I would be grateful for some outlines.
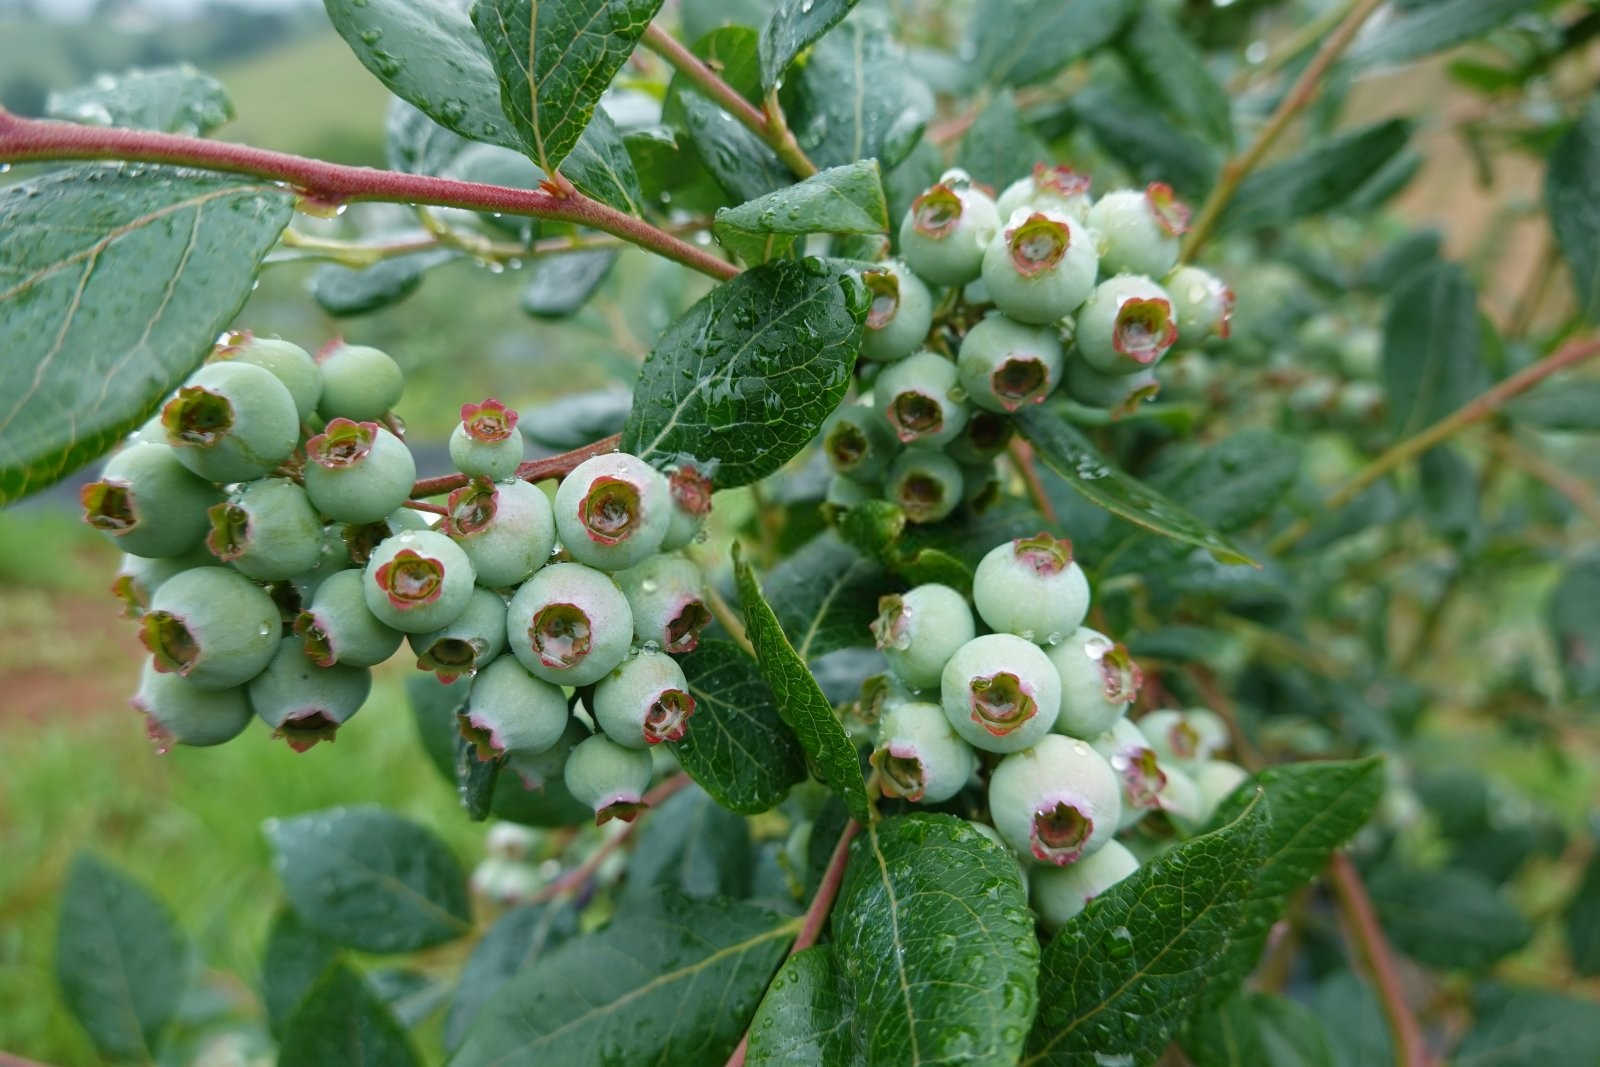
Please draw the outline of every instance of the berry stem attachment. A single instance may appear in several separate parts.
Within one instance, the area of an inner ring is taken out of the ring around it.
[[[530,482],[537,482],[545,479],[563,477],[584,461],[595,456],[616,451],[620,441],[620,434],[614,434],[570,451],[544,458],[526,461],[517,468],[516,478]],[[419,480],[412,488],[411,497],[416,498],[443,495],[467,485],[470,479],[464,474],[457,473]],[[407,506],[415,506],[409,502]]]
[[[1211,236],[1223,212],[1237,192],[1242,182],[1261,162],[1269,150],[1293,120],[1315,97],[1323,77],[1336,59],[1343,53],[1367,19],[1384,0],[1358,0],[1328,36],[1319,50],[1284,97],[1255,140],[1245,151],[1224,164],[1216,184],[1198,212],[1181,249],[1180,262],[1191,262]]]
[[[1432,1061],[1428,1054],[1419,1025],[1406,1001],[1393,955],[1378,922],[1373,906],[1358,872],[1344,853],[1336,851],[1328,864],[1327,873],[1348,932],[1365,958],[1377,988],[1393,1040],[1396,1067],[1431,1067]]]
[[[449,515],[449,510],[445,506],[418,500],[407,500],[401,506],[417,511],[444,516]]]
[[[233,143],[141,130],[88,126],[65,122],[25,118],[0,109],[0,163],[78,160],[114,160],[181,165],[250,176],[288,184],[325,205],[362,201],[385,201],[460,208],[569,222],[601,230],[720,280],[739,274],[738,267],[637,217],[625,213],[575,191],[562,197],[541,189],[522,189],[365,167],[345,165]]]
[[[1012,461],[1022,478],[1030,497],[1041,514],[1052,527],[1059,527],[1059,516],[1042,483],[1033,460],[1033,451],[1030,445],[1020,437],[1013,437],[1007,447]]]
[[[580,892],[588,883],[607,857],[629,841],[644,819],[635,819],[595,848],[580,865],[563,874],[541,888],[528,899],[527,903],[540,903],[571,893]],[[664,780],[645,794],[641,803],[648,812],[665,800],[690,785],[693,780],[686,774],[680,773]]]

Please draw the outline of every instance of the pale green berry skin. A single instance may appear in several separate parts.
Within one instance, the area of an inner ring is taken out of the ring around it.
[[[673,504],[667,479],[646,462],[625,452],[596,456],[579,464],[561,483],[555,495],[554,512],[556,531],[561,544],[578,562],[601,570],[616,571],[638,564],[661,549],[672,519]],[[630,517],[626,528],[610,533],[603,524],[603,515],[589,505],[597,491],[604,493],[613,481],[631,487]],[[583,516],[586,507],[589,515],[587,523]]]
[[[108,460],[98,481],[85,486],[79,495],[85,505],[85,519],[126,553],[153,559],[181,556],[200,545],[209,527],[207,512],[222,496],[214,486],[192,473],[172,448],[163,443],[140,443],[127,446]]]
[[[1010,419],[1002,414],[981,410],[971,413],[962,434],[945,446],[945,453],[964,466],[989,463],[1005,451],[1014,434],[1014,428]]]
[[[1064,353],[1058,333],[1052,328],[1028,326],[1001,315],[991,314],[972,327],[961,343],[956,364],[959,384],[973,404],[989,412],[1010,413],[1043,401],[1061,381]]]
[[[347,418],[357,422],[380,419],[397,404],[404,390],[404,374],[391,356],[376,348],[337,342],[317,354],[323,385],[317,411],[326,419]]]
[[[1206,709],[1177,710],[1173,709],[1157,709],[1147,713],[1138,720],[1137,725],[1161,760],[1189,771],[1229,745],[1229,735],[1225,722],[1213,712]]]
[[[473,677],[465,712],[468,722],[488,736],[490,746],[496,753],[513,757],[529,757],[549,751],[559,742],[571,719],[566,696],[559,687],[531,675],[514,656],[501,655],[491,661]]]
[[[243,484],[212,512],[213,535],[207,540],[212,553],[250,578],[260,581],[277,581],[290,578],[316,567],[322,555],[324,538],[321,520],[302,487],[285,478],[266,478]]]
[[[139,428],[129,435],[126,444],[152,443],[163,444],[167,443],[165,428],[162,423],[160,411],[146,420]]]
[[[597,726],[614,742],[628,748],[640,749],[666,741],[681,741],[694,709],[695,702],[681,667],[666,653],[644,651],[628,658],[595,686],[593,712]]]
[[[456,468],[470,477],[479,477],[498,482],[513,478],[524,457],[525,440],[521,432],[515,429],[501,441],[483,441],[471,436],[464,424],[458,424],[452,432],[448,444],[449,453]]]
[[[1067,359],[1063,388],[1068,396],[1085,405],[1113,410],[1122,409],[1142,398],[1151,398],[1160,391],[1161,384],[1154,370],[1148,368],[1125,374],[1106,374],[1089,365],[1081,356]]]
[[[872,624],[876,642],[896,676],[915,691],[939,686],[944,667],[955,652],[976,636],[975,622],[965,597],[953,588],[937,583],[926,583],[899,594],[879,598],[879,618]]]
[[[1125,713],[1137,691],[1137,681],[1105,656],[1115,648],[1115,643],[1103,634],[1090,628],[1081,626],[1062,641],[1045,649],[1061,680],[1061,712],[1054,726],[1055,732],[1090,741],[1110,729]],[[1110,699],[1108,693],[1114,692],[1119,699]]]
[[[1040,742],[1049,732],[1060,710],[1060,681],[1050,661],[1036,645],[1010,634],[990,634],[977,637],[958,648],[942,670],[940,687],[942,708],[956,734],[975,748],[995,753],[1015,753]],[[1009,696],[1015,703],[1014,714],[1008,705],[1004,717],[993,714],[994,701]],[[994,688],[1003,684],[1010,693]]]
[[[134,708],[146,716],[148,734],[162,752],[173,743],[201,747],[221,744],[239,735],[248,726],[252,713],[244,688],[236,686],[224,689],[204,689],[176,674],[159,672],[148,662],[144,665],[138,689],[130,701]]]
[[[205,550],[192,550],[182,556],[150,558],[127,554],[123,555],[111,587],[112,593],[123,603],[123,616],[135,619],[144,613],[157,589],[170,578],[192,567],[214,565],[214,559]]]
[[[251,335],[218,349],[212,360],[254,364],[271,373],[286,387],[294,401],[300,421],[305,424],[315,414],[322,391],[321,372],[311,354],[296,344],[285,340]]]
[[[1051,733],[1030,749],[1007,756],[996,765],[990,777],[988,798],[992,823],[1007,843],[1020,855],[1040,864],[1064,866],[1093,854],[1113,838],[1121,816],[1120,790],[1112,768],[1087,743]],[[1046,829],[1049,824],[1038,816],[1060,810],[1075,814],[1081,831],[1052,841],[1048,832],[1041,836],[1035,829]]]
[[[1339,348],[1338,356],[1341,369],[1347,377],[1359,379],[1376,379],[1381,371],[1382,359],[1382,333],[1374,327],[1356,327],[1348,333]]]
[[[298,751],[315,743],[315,739],[330,739],[330,731],[344,723],[362,707],[371,689],[370,670],[339,664],[326,668],[315,665],[305,656],[299,639],[290,637],[281,641],[271,662],[247,687],[250,702],[258,717],[275,730],[283,733]],[[300,743],[294,735],[297,730],[316,732],[318,736]]]
[[[404,637],[402,632],[380,621],[367,606],[364,590],[364,575],[362,569],[348,568],[329,575],[316,589],[307,607],[296,620],[294,629],[308,658],[322,667],[338,663],[355,667],[371,667],[388,660],[398,649]]]
[[[836,474],[845,475],[859,482],[874,482],[882,479],[899,448],[891,428],[877,409],[861,404],[846,404],[837,409],[824,423],[820,435],[822,452],[830,467]]]
[[[857,699],[850,704],[843,720],[852,740],[862,744],[875,742],[879,725],[889,710],[897,705],[918,700],[918,694],[891,672],[883,672],[869,677],[863,681]]]
[[[1146,191],[1125,189],[1108,192],[1093,204],[1088,213],[1088,226],[1099,235],[1102,245],[1101,260],[1107,272],[1126,272],[1158,277],[1166,275],[1177,263],[1180,247],[1179,237],[1163,228],[1151,206]]]
[[[1119,830],[1127,829],[1160,806],[1160,797],[1167,784],[1166,771],[1139,727],[1124,716],[1114,721],[1108,730],[1093,739],[1090,744],[1110,765],[1121,783],[1122,818]]]
[[[304,484],[312,503],[328,518],[347,523],[362,524],[384,519],[400,508],[409,497],[416,475],[414,458],[405,443],[387,429],[376,426],[369,451],[348,466],[327,466],[308,456],[304,469]]]
[[[491,825],[485,837],[485,850],[490,856],[517,861],[525,860],[540,840],[540,835],[531,828],[512,822],[499,821]]]
[[[373,552],[363,572],[363,592],[368,609],[383,623],[406,633],[425,633],[440,629],[453,621],[465,610],[474,589],[475,576],[468,558],[450,538],[433,530],[402,531],[383,541]],[[429,595],[414,597],[392,596],[381,583],[381,572],[398,560],[407,560],[400,554],[409,552],[434,562],[443,575],[438,576],[436,588]]]
[[[144,617],[142,635],[147,647],[156,655],[157,668],[165,666],[202,688],[223,689],[242,684],[263,670],[274,655],[282,628],[279,611],[266,591],[230,569],[217,566],[195,568],[171,577],[157,589]],[[183,642],[192,646],[192,652],[181,649],[168,640],[179,626],[187,635]]]
[[[943,453],[926,448],[909,448],[900,454],[891,466],[885,485],[885,496],[899,505],[909,521],[916,523],[936,522],[948,516],[964,498],[964,479],[959,465]]]
[[[1158,362],[1175,341],[1175,336],[1154,336],[1139,350],[1145,359],[1119,351],[1117,347],[1118,317],[1128,300],[1165,301],[1170,312],[1171,300],[1166,290],[1145,276],[1118,274],[1101,282],[1077,313],[1075,323],[1075,342],[1079,353],[1091,368],[1108,375],[1132,374],[1149,368]]]
[[[634,635],[632,614],[626,599],[614,581],[601,571],[576,563],[556,563],[542,569],[520,587],[509,602],[507,619],[508,643],[515,656],[533,675],[557,685],[578,686],[595,683],[620,664],[627,654]],[[573,619],[578,630],[555,632],[554,638],[532,629],[544,608],[569,605],[573,612],[553,612],[556,620]],[[576,636],[587,641],[587,649],[566,648],[565,637]]]
[[[1202,762],[1193,768],[1192,779],[1198,792],[1200,818],[1188,821],[1176,812],[1170,816],[1179,829],[1190,835],[1201,833],[1211,821],[1223,801],[1251,776],[1245,769],[1229,761],[1210,759]]]
[[[475,522],[462,523],[454,514],[450,534],[471,562],[479,585],[494,588],[514,586],[525,580],[549,560],[556,538],[555,523],[549,498],[536,486],[523,481],[500,482],[492,486],[492,514],[481,526]],[[454,513],[458,497],[453,493],[450,505]],[[466,492],[482,488],[470,486]]]
[[[1016,180],[1005,188],[997,200],[997,208],[1000,219],[1008,219],[1020,208],[1054,211],[1072,218],[1081,224],[1086,222],[1092,202],[1088,192],[1088,182],[1082,182],[1083,190],[1064,195],[1059,189],[1039,184],[1035,175],[1030,174]]]
[[[950,396],[958,383],[957,369],[954,363],[933,352],[923,351],[890,365],[873,382],[873,392],[876,408],[901,443],[933,448],[942,446],[959,435],[967,420],[966,407]]]
[[[704,579],[698,565],[679,555],[657,555],[632,568],[617,573],[614,577],[629,606],[635,637],[646,648],[654,647],[671,654],[688,653],[698,646],[700,632],[712,619],[704,599]]]
[[[163,408],[163,423],[168,444],[172,446],[180,462],[202,478],[221,484],[263,477],[291,456],[298,442],[300,421],[291,392],[269,371],[248,362],[222,362],[203,365],[180,387],[179,394]],[[184,426],[179,416],[187,403],[186,390],[201,389],[228,412],[229,426],[223,431],[206,437]]]
[[[568,757],[563,772],[565,784],[573,797],[595,810],[597,823],[607,821],[613,808],[623,811],[640,804],[651,779],[653,764],[649,750],[627,748],[599,733],[577,744]]]
[[[1081,224],[1068,216],[1054,212],[1036,212],[1066,230],[1066,244],[1057,263],[1033,273],[1024,272],[1014,257],[1012,234],[1029,222],[1035,212],[1025,207],[1013,214],[986,247],[982,267],[982,279],[990,298],[1003,313],[1019,322],[1035,324],[1052,323],[1075,311],[1093,291],[1099,268],[1099,259],[1093,235]]]
[[[1000,486],[1000,476],[992,459],[975,463],[958,462],[962,472],[963,484],[962,502],[981,509],[998,493]]]
[[[426,634],[411,634],[408,639],[412,650],[417,656],[418,669],[434,671],[441,680],[449,683],[480,668],[504,652],[507,644],[506,621],[506,602],[499,593],[481,586],[473,590],[466,607],[450,624]]]
[[[888,709],[880,720],[877,743],[871,758],[884,793],[916,803],[936,804],[950,799],[966,785],[978,768],[978,755],[952,728],[939,705],[927,702],[901,702]]]
[[[299,595],[303,606],[309,606],[321,585],[334,575],[355,566],[359,574],[359,567],[354,564],[343,536],[343,525],[335,522],[323,525],[321,547],[317,561],[311,568],[289,579]]]
[[[973,598],[978,614],[992,630],[1018,635],[1043,644],[1076,631],[1086,617],[1091,597],[1086,577],[1075,559],[1060,566],[1052,559],[1043,566],[1035,565],[1036,556],[1027,549],[1028,538],[997,545],[984,556],[974,571]]]
[[[1137,857],[1118,841],[1110,840],[1096,851],[1065,867],[1035,866],[1029,871],[1029,903],[1046,929],[1058,929],[1084,910],[1089,902],[1136,872],[1140,865]]]
[[[868,360],[884,363],[898,361],[916,351],[927,337],[932,322],[933,298],[925,283],[902,261],[890,261],[880,265],[873,273],[889,276],[893,281],[876,282],[868,277],[869,291],[873,296],[861,345],[861,355]]]
[[[1182,265],[1169,273],[1161,283],[1171,298],[1179,334],[1187,344],[1196,344],[1211,337],[1228,338],[1233,295],[1226,283],[1209,271],[1189,265]]]
[[[829,481],[825,494],[824,504],[841,511],[847,511],[866,502],[879,498],[879,493],[876,487],[863,484],[844,475],[836,474]]]
[[[1159,796],[1158,805],[1180,832],[1189,833],[1206,822],[1208,817],[1205,800],[1196,782],[1186,769],[1167,763],[1162,769],[1167,781]]]
[[[983,251],[1001,223],[994,200],[976,188],[967,186],[952,189],[960,204],[960,216],[946,233],[931,233],[919,224],[919,210],[915,203],[903,218],[899,231],[900,258],[924,281],[941,286],[965,285],[981,275]]]
[[[681,505],[677,500],[673,498],[671,510],[671,517],[659,551],[670,552],[681,549],[701,538],[705,525],[706,515],[692,513]]]

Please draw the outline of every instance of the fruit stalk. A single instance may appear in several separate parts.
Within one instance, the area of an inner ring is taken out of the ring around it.
[[[524,481],[535,482],[549,478],[559,478],[569,473],[587,458],[615,451],[620,443],[620,434],[614,434],[573,450],[553,456],[527,461],[518,466],[516,477]],[[468,484],[468,475],[458,473],[418,480],[412,488],[411,497],[417,499],[449,493]]]
[[[1377,987],[1393,1041],[1396,1067],[1430,1067],[1431,1063],[1418,1023],[1406,1001],[1394,959],[1359,874],[1344,852],[1335,852],[1330,860],[1327,872],[1349,932],[1356,941],[1370,968]]]

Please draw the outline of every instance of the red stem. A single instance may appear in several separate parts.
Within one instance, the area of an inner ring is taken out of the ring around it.
[[[535,482],[549,478],[563,477],[584,461],[595,456],[617,451],[621,434],[614,434],[570,451],[553,456],[524,462],[517,468],[516,477],[529,482]],[[414,484],[411,495],[414,499],[445,494],[467,485],[470,480],[466,474],[457,473],[419,480]],[[416,507],[415,502],[408,502],[406,506]],[[430,507],[418,510],[434,510]]]
[[[1022,478],[1030,496],[1044,518],[1053,526],[1059,526],[1059,517],[1039,476],[1033,460],[1033,448],[1019,436],[1012,439],[1008,447],[1011,458]]]
[[[530,190],[341,164],[231,143],[142,130],[107,128],[19,117],[0,108],[0,163],[70,160],[120,160],[192,166],[288,183],[316,201],[329,204],[374,200],[453,207],[570,222],[607,232],[721,280],[736,275],[739,268],[638,218],[580,194],[560,195],[545,188]]]
[[[587,884],[606,858],[631,839],[647,812],[641,812],[635,821],[628,823],[620,832],[601,843],[581,864],[544,886],[529,898],[530,903],[543,902],[580,889]],[[686,774],[681,773],[663,781],[644,795],[643,803],[647,811],[692,783],[692,779]]]
[[[1396,1067],[1430,1067],[1431,1061],[1418,1024],[1406,1000],[1397,967],[1359,873],[1344,853],[1334,852],[1327,869],[1330,882],[1349,929],[1367,962],[1378,990],[1393,1041]]]

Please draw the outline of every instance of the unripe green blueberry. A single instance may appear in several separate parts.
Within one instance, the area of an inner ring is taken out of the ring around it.
[[[938,447],[954,439],[965,425],[968,411],[951,395],[957,385],[957,370],[955,364],[936,353],[923,351],[890,365],[873,382],[873,393],[877,408],[901,443]]]
[[[341,664],[321,668],[305,656],[300,640],[290,636],[281,640],[270,663],[247,687],[250,703],[259,717],[296,752],[304,752],[322,740],[333,741],[338,728],[360,709],[371,690],[370,670]]]
[[[518,589],[509,603],[507,628],[510,647],[520,663],[536,676],[555,684],[578,686],[596,683],[624,660],[633,638],[633,622],[628,602],[611,577],[578,563],[557,563],[541,569]]]
[[[1080,625],[1070,636],[1045,650],[1061,680],[1061,711],[1054,728],[1056,732],[1091,741],[1111,728],[1124,714],[1142,683],[1142,673],[1125,648],[1097,631]]]
[[[304,654],[317,666],[328,667],[337,663],[357,667],[371,667],[383,662],[395,653],[403,639],[403,633],[379,620],[368,608],[364,591],[364,575],[360,569],[349,568],[332,573],[318,585],[307,607],[295,619],[292,630],[301,640]]]
[[[977,753],[955,733],[939,705],[925,702],[901,702],[889,709],[880,721],[877,744],[870,758],[871,765],[877,771],[882,793],[918,803],[941,803],[961,790],[978,769]]]
[[[1036,163],[1031,174],[1019,179],[1006,187],[997,200],[999,218],[1008,219],[1020,208],[1059,212],[1083,224],[1087,219],[1091,204],[1089,193],[1091,179],[1067,166]]]
[[[325,419],[343,418],[358,422],[380,419],[398,403],[404,388],[404,375],[397,363],[387,354],[376,348],[348,344],[336,339],[318,352],[317,357],[323,383],[318,409]]]
[[[1175,828],[1187,835],[1192,828],[1203,824],[1208,817],[1203,796],[1193,778],[1186,770],[1168,763],[1162,770],[1167,780],[1158,798],[1158,807],[1168,816]]]
[[[844,721],[853,741],[864,742],[876,739],[879,724],[890,709],[899,704],[917,701],[917,696],[896,674],[886,672],[870,676],[863,681],[857,698],[847,706]]]
[[[963,172],[946,172],[939,182],[916,197],[903,219],[898,233],[902,260],[921,278],[936,285],[963,285],[978,278],[981,272],[984,249],[999,227],[999,216],[993,199],[973,185]]]
[[[1006,756],[995,766],[989,781],[989,808],[994,827],[1014,850],[1039,862],[1061,867],[1094,853],[1112,839],[1120,819],[1120,788],[1109,764],[1085,742],[1050,733],[1032,748]]]
[[[445,627],[464,611],[473,591],[475,578],[470,562],[459,546],[443,534],[432,530],[404,531],[385,540],[374,550],[363,572],[363,591],[368,608],[381,622],[407,633],[425,633]]]
[[[660,550],[672,519],[672,499],[667,479],[642,459],[624,453],[614,453],[588,458],[563,479],[555,495],[554,510],[556,530],[562,546],[580,563],[608,571],[620,570],[635,565]]]
[[[1076,315],[1075,340],[1079,352],[1090,367],[1105,374],[1130,374],[1153,366],[1178,339],[1178,330],[1173,318],[1171,301],[1165,290],[1144,276],[1119,274],[1100,283]]]
[[[898,448],[891,430],[880,412],[869,406],[858,404],[846,404],[837,409],[823,424],[820,437],[823,455],[834,472],[862,482],[878,481],[883,478]]]
[[[514,751],[507,754],[505,768],[515,773],[523,790],[546,793],[546,799],[553,803],[560,801],[568,796],[563,778],[564,767],[569,753],[580,743],[592,735],[591,729],[575,715],[567,714],[565,728],[556,742],[541,752]]]
[[[963,499],[964,481],[959,465],[943,453],[924,448],[909,448],[902,452],[891,465],[885,486],[885,495],[899,505],[909,521],[916,523],[935,522],[948,516]]]
[[[480,404],[464,404],[461,409],[461,421],[452,432],[448,445],[452,463],[469,477],[500,481],[513,478],[523,459],[525,443],[523,436],[517,429],[518,414],[498,401],[490,397]]]
[[[253,364],[271,373],[286,387],[294,401],[300,422],[305,424],[315,414],[322,390],[321,373],[310,353],[296,344],[276,338],[259,337],[248,331],[237,331],[227,334],[222,343],[215,348],[211,357],[212,361],[230,361]]]
[[[1382,333],[1371,326],[1359,326],[1349,330],[1343,340],[1338,353],[1340,368],[1347,377],[1359,379],[1375,379],[1381,370],[1382,356]]]
[[[1358,423],[1374,418],[1382,412],[1387,402],[1387,395],[1383,386],[1376,382],[1364,381],[1349,381],[1339,386],[1334,400],[1334,404],[1340,416],[1349,421]]]
[[[448,514],[442,525],[471,562],[478,584],[493,588],[516,586],[549,560],[555,541],[555,525],[550,502],[543,491],[526,481],[493,482],[477,479],[448,496]]]
[[[941,673],[941,704],[955,732],[973,746],[990,752],[1013,753],[1039,742],[1051,729],[1060,708],[1060,681],[1050,661],[1036,645],[1010,634],[987,634],[973,639],[957,649]]]
[[[86,523],[105,534],[125,552],[139,556],[156,558],[181,556],[199,545],[208,528],[207,511],[221,496],[214,486],[192,473],[167,444],[137,443],[123,449],[108,460],[98,481],[84,485],[79,493]]]
[[[1074,561],[1071,542],[1043,532],[1032,537],[1020,538],[997,546],[985,555],[974,571],[973,598],[979,615],[994,631],[1016,634],[1040,643],[1052,643],[1077,630],[1087,615],[1091,593],[1081,567]]]
[[[704,600],[704,580],[699,568],[691,561],[678,555],[657,555],[634,567],[617,573],[614,578],[629,606],[635,638],[647,649],[652,647],[671,654],[688,653],[697,647],[701,631],[713,620]]]
[[[167,580],[177,574],[194,567],[214,565],[215,561],[207,551],[191,551],[181,556],[154,558],[123,554],[110,591],[122,604],[121,614],[127,618],[138,618],[146,611],[155,592]]]
[[[972,412],[961,434],[944,447],[946,454],[963,466],[991,462],[1006,450],[1014,434],[1012,419],[1003,414],[979,409]]]
[[[515,758],[531,757],[550,750],[561,738],[570,720],[567,698],[559,687],[531,675],[514,656],[501,655],[489,662],[473,677],[464,714],[465,728],[476,742],[479,758],[491,759],[501,755]]]
[[[399,507],[385,517],[370,522],[340,524],[336,528],[340,540],[346,551],[347,564],[362,567],[370,560],[372,553],[382,542],[395,535],[408,530],[426,530],[431,528],[422,513],[408,507]]]
[[[927,286],[903,262],[891,261],[863,273],[862,279],[872,297],[861,345],[861,356],[879,362],[893,362],[908,356],[921,346],[929,331],[932,319],[933,301]]]
[[[1089,902],[1138,870],[1139,860],[1124,845],[1113,839],[1094,852],[1064,867],[1038,866],[1030,870],[1029,885],[1030,904],[1046,929],[1058,929],[1081,912]]]
[[[962,502],[979,511],[986,509],[998,496],[1001,489],[1001,477],[993,460],[989,460],[973,464],[960,463],[963,480],[963,491]]]
[[[1073,399],[1088,406],[1108,409],[1116,416],[1136,410],[1139,405],[1154,398],[1160,391],[1161,385],[1154,370],[1148,368],[1128,374],[1107,374],[1093,368],[1080,355],[1067,360],[1064,382],[1065,393]]]
[[[1179,237],[1188,229],[1190,209],[1175,197],[1170,186],[1159,182],[1149,184],[1144,191],[1129,189],[1112,191],[1099,199],[1088,211],[1088,224],[1100,237],[1102,262],[1107,272],[1127,272],[1158,277],[1164,276],[1177,264],[1180,247]]]
[[[928,582],[902,593],[880,596],[877,617],[870,626],[876,642],[895,674],[913,689],[928,689],[939,685],[945,665],[958,649],[974,638],[977,629],[965,597],[949,586]]]
[[[242,481],[266,475],[291,456],[299,439],[299,419],[292,394],[271,372],[248,362],[209,363],[198,369],[163,407],[161,417],[168,444],[172,446],[179,461],[200,477],[218,483]]]
[[[348,523],[371,523],[391,514],[408,499],[416,476],[415,463],[408,447],[397,436],[374,422],[356,422],[340,417],[329,422],[323,432],[310,438],[306,444],[305,487],[312,502],[325,517]]]
[[[304,489],[286,478],[266,478],[245,483],[207,511],[211,526],[205,545],[216,558],[232,565],[246,576],[260,581],[275,581],[290,578],[316,567],[322,555],[324,540],[323,526]]]
[[[1122,815],[1121,830],[1131,826],[1151,811],[1160,808],[1160,797],[1167,787],[1167,774],[1147,739],[1135,724],[1124,717],[1114,721],[1109,729],[1091,741],[1091,745],[1111,766],[1121,785]]]
[[[127,445],[146,443],[167,444],[165,428],[162,423],[161,415],[158,410],[157,413],[149,418],[136,430],[130,435],[125,443]]]
[[[173,744],[208,746],[223,743],[239,735],[250,722],[251,710],[244,688],[204,689],[176,674],[159,671],[150,661],[145,663],[137,691],[129,703],[145,716],[147,733],[159,752],[166,753]]]
[[[675,660],[665,653],[643,651],[624,660],[622,664],[598,683],[593,696],[593,711],[596,724],[612,741],[629,748],[639,748],[682,739],[696,705],[683,672]]]
[[[1019,322],[1040,324],[1054,322],[1076,310],[1093,291],[1100,263],[1091,233],[1078,222],[1063,214],[1022,208],[1010,217],[1006,227],[993,238],[986,249],[983,262],[983,281],[989,296],[1001,311]]]
[[[972,403],[987,411],[1011,413],[1025,406],[1042,402],[1061,380],[1064,349],[1054,328],[1026,326],[999,314],[991,314],[973,326],[962,341],[956,363],[960,385]]]
[[[660,551],[667,552],[679,550],[701,537],[707,517],[711,511],[713,486],[710,480],[691,463],[683,462],[667,469],[668,486],[672,501],[671,518]]]
[[[835,512],[848,511],[866,502],[881,498],[877,487],[865,485],[844,475],[835,474],[829,481],[824,498],[825,510],[830,509]]]
[[[485,851],[491,856],[520,862],[528,858],[539,841],[540,835],[535,829],[512,822],[500,821],[490,826],[485,838]]]
[[[581,803],[589,805],[595,812],[597,826],[615,818],[630,822],[645,808],[643,796],[649,785],[653,764],[649,750],[625,748],[599,733],[578,744],[567,758],[563,774],[568,791]]]
[[[1198,344],[1207,337],[1229,338],[1234,299],[1233,291],[1217,276],[1203,269],[1182,264],[1163,279],[1163,286],[1172,300],[1175,326],[1187,344]]]
[[[1229,745],[1229,733],[1225,722],[1215,713],[1207,709],[1191,709],[1186,711],[1159,709],[1148,712],[1136,723],[1160,759],[1186,768],[1197,766]]]
[[[1223,801],[1251,776],[1245,769],[1229,761],[1211,759],[1202,762],[1193,768],[1192,778],[1199,797],[1199,818],[1187,819],[1177,812],[1168,813],[1175,825],[1186,834],[1191,835],[1201,832],[1210,822]]]
[[[282,628],[278,608],[265,591],[237,573],[224,567],[199,567],[171,577],[152,596],[149,610],[142,616],[140,636],[158,672],[179,674],[201,688],[222,689],[242,684],[263,670],[276,650]]]
[[[469,887],[474,894],[501,907],[509,908],[532,899],[544,883],[537,869],[525,862],[490,856],[474,867],[469,879]]]
[[[506,603],[499,593],[479,586],[473,590],[466,607],[454,620],[441,628],[426,634],[410,634],[409,641],[419,669],[433,671],[440,680],[448,684],[465,675],[469,675],[500,655],[506,649]]]

